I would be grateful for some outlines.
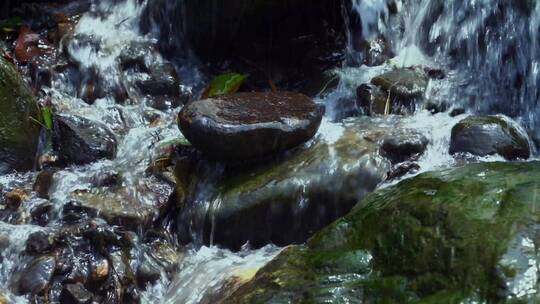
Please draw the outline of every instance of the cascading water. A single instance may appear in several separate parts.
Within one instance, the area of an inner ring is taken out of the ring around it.
[[[103,188],[96,188],[95,180],[107,174],[121,175],[121,188],[124,194],[121,198],[130,204],[153,206],[160,198],[159,182],[147,176],[146,171],[151,162],[159,158],[160,145],[181,137],[175,122],[178,111],[157,111],[146,104],[146,100],[135,92],[128,92],[131,102],[121,105],[116,103],[115,96],[107,95],[96,99],[91,106],[79,98],[72,98],[94,84],[80,84],[70,79],[71,75],[70,71],[56,75],[49,92],[54,102],[54,106],[67,113],[80,115],[105,124],[114,132],[119,143],[116,157],[111,160],[104,160],[82,166],[73,166],[55,173],[55,181],[50,190],[50,200],[54,203],[55,217],[48,223],[51,228],[61,225],[61,207],[70,200],[70,194],[76,191],[111,191]],[[91,11],[83,15],[78,22],[72,39],[64,39],[69,54],[78,66],[82,79],[87,73],[97,76],[104,85],[104,91],[110,92],[123,85],[123,82],[148,78],[146,74],[128,73],[123,71],[118,60],[124,49],[135,43],[152,42],[152,36],[139,34],[138,28],[141,11],[146,4],[136,0],[111,2],[105,1],[92,5]],[[235,276],[242,276],[242,272],[253,273],[279,252],[280,248],[270,246],[254,252],[247,249],[236,253],[211,247],[204,247],[194,250],[188,250],[180,268],[185,268],[173,282],[173,287],[168,286],[172,283],[165,274],[160,281],[150,287],[141,296],[142,303],[154,303],[167,297],[172,304],[178,299],[185,303],[198,303],[206,291],[218,290],[224,282]],[[9,292],[11,273],[22,260],[18,258],[24,250],[26,240],[31,233],[49,228],[29,225],[11,225],[0,222],[0,236],[10,235],[5,244],[0,242],[0,246],[9,246],[2,250],[0,290],[12,301],[19,303],[28,303],[28,298],[15,296]],[[190,91],[190,83],[196,86],[200,84],[199,73],[193,66],[178,68],[185,85],[181,89]],[[11,189],[16,181],[33,180],[33,175],[23,178],[19,175],[9,175],[2,177],[2,188]],[[158,64],[164,62],[159,54],[153,53],[143,57],[146,65]],[[148,116],[154,121],[149,127]],[[198,294],[192,294],[194,288],[198,288]],[[211,265],[220,268],[216,272]],[[178,287],[185,291],[177,293]]]
[[[422,0],[400,1],[372,0],[351,0],[351,15],[344,16],[350,26],[348,51],[351,63],[358,63],[363,55],[355,51],[355,40],[371,40],[383,37],[390,45],[396,56],[380,65],[371,67],[353,64],[336,70],[340,82],[335,90],[316,99],[327,106],[326,118],[319,132],[324,137],[340,136],[342,131],[339,123],[332,122],[337,115],[340,99],[353,96],[357,87],[377,75],[394,67],[427,66],[446,69],[447,78],[440,80],[431,80],[426,91],[426,99],[465,107],[475,113],[502,113],[517,119],[533,138],[539,138],[540,109],[538,105],[540,77],[540,49],[538,35],[540,28],[540,2],[483,0],[473,1],[438,1]],[[78,66],[78,82],[73,79],[70,70],[56,75],[49,90],[57,108],[66,113],[77,114],[105,124],[113,131],[119,144],[115,158],[81,166],[72,166],[56,172],[50,199],[56,212],[46,227],[0,223],[0,249],[3,245],[3,236],[8,235],[8,247],[2,250],[0,269],[0,290],[17,303],[26,303],[28,299],[11,295],[8,277],[19,261],[26,239],[33,232],[61,227],[61,209],[74,191],[111,191],[93,182],[101,176],[112,173],[120,177],[120,194],[116,197],[141,207],[156,207],[158,201],[163,201],[161,182],[146,174],[148,166],[160,156],[158,147],[181,136],[175,122],[178,109],[156,110],[145,97],[127,88],[128,102],[118,103],[114,92],[130,83],[147,80],[151,77],[145,72],[123,70],[118,60],[123,50],[135,43],[156,43],[164,26],[150,24],[145,36],[138,31],[142,11],[151,1],[126,0],[122,1],[104,1],[92,5],[92,9],[80,18],[71,39],[64,39],[67,51]],[[247,247],[238,252],[204,246],[187,249],[176,274],[170,277],[163,275],[140,296],[144,303],[199,303],[209,293],[218,291],[233,278],[246,279],[280,252],[281,248],[271,245],[255,250]],[[405,125],[424,134],[430,141],[427,152],[418,160],[422,172],[454,164],[455,160],[448,152],[450,129],[466,115],[451,118],[447,113],[432,114],[425,110],[405,119]],[[176,70],[183,81],[182,93],[202,86],[201,73],[188,50],[180,39],[168,42],[171,49],[186,48],[182,59],[175,58]],[[11,189],[18,182],[26,188],[34,178],[33,173],[2,176],[0,180],[2,188]],[[82,100],[93,85],[91,75],[97,76],[106,95],[96,97],[91,105]],[[167,62],[158,52],[143,55],[146,66],[162,65]],[[481,159],[487,161],[501,159],[494,156]],[[30,204],[38,204],[38,198],[32,198]]]
[[[380,1],[360,1],[353,6],[361,20],[368,20],[368,25],[361,24],[370,30],[374,29],[390,41],[395,53],[407,57],[416,56],[419,50],[440,66],[448,69],[453,78],[445,84],[450,87],[444,95],[438,97],[443,98],[453,104],[461,105],[479,113],[501,113],[521,119],[523,124],[532,135],[537,136],[539,85],[540,79],[538,74],[539,54],[538,41],[540,5],[535,1],[515,1],[511,2],[487,0],[480,1]],[[387,6],[393,2],[399,9],[399,14],[388,17]],[[375,33],[363,31],[365,35],[373,36]]]

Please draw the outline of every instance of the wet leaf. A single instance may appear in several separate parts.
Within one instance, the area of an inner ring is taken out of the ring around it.
[[[174,138],[169,140],[165,140],[159,143],[160,148],[161,147],[174,146],[191,146],[191,144],[186,138],[182,136],[183,137]]]
[[[19,31],[19,35],[15,43],[15,49],[14,51],[16,59],[21,62],[26,62],[30,61],[35,57],[51,51],[44,48],[44,45],[40,45],[40,38],[39,34],[33,32],[30,28],[26,27],[22,27]]]
[[[24,24],[24,22],[21,18],[17,17],[13,18],[0,20],[0,28],[5,32],[13,31]]]
[[[51,130],[53,127],[53,111],[51,106],[46,106],[41,108],[41,112],[44,126],[46,129]]]
[[[202,98],[206,98],[224,95],[232,94],[238,91],[245,80],[248,76],[244,74],[231,73],[227,73],[216,77],[212,80],[203,93]]]

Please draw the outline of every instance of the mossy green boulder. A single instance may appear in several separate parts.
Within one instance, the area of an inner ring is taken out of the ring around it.
[[[0,57],[0,172],[5,172],[11,170],[27,170],[33,167],[37,149],[40,126],[30,118],[38,119],[38,109],[36,101],[31,91],[25,83],[14,65]]]
[[[288,247],[276,258],[258,272],[253,280],[242,287],[226,300],[227,303],[482,303],[497,303],[502,302],[521,303],[538,301],[538,281],[540,234],[540,162],[524,163],[487,163],[473,164],[458,168],[423,174],[372,194],[359,204],[346,216],[316,234],[305,245]]]

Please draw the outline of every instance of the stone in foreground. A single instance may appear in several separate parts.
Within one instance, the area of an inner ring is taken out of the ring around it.
[[[250,159],[275,154],[299,145],[309,140],[316,134],[322,118],[322,111],[310,98],[302,94],[287,92],[279,92],[277,93],[241,93],[191,102],[184,107],[180,113],[178,121],[181,131],[192,144],[212,159],[221,160],[239,160]]]
[[[370,195],[349,214],[318,233],[304,245],[288,247],[276,258],[259,271],[253,280],[236,291],[224,303],[502,303],[537,303],[539,298],[537,290],[540,281],[536,275],[540,259],[538,255],[538,241],[540,234],[540,215],[537,194],[540,184],[540,162],[520,163],[480,163],[458,168],[423,174]]]
[[[498,154],[509,160],[522,159],[527,159],[530,155],[530,145],[525,133],[521,131],[507,119],[503,116],[474,116],[468,117],[460,121],[452,130],[450,149],[450,154],[461,153],[469,153],[480,157],[491,155]]]

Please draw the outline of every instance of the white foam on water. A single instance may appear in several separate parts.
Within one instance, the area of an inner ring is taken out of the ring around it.
[[[360,15],[362,27],[362,36],[368,40],[375,38],[379,33],[384,31],[386,26],[385,27],[384,19],[386,19],[388,15],[388,10],[386,0],[352,0],[352,5],[354,10]]]
[[[29,303],[28,299],[22,296],[17,296],[12,293],[9,288],[14,272],[20,265],[22,261],[21,259],[23,251],[25,250],[26,242],[30,234],[44,229],[43,227],[28,225],[12,225],[0,221],[0,243],[7,240],[9,245],[0,252],[2,263],[0,263],[0,292],[5,293],[5,295],[10,302],[18,304]]]
[[[169,286],[162,286],[161,290],[162,294],[161,300],[157,300],[161,297],[155,294],[151,297],[159,303],[168,304],[182,303],[187,304],[195,304],[200,302],[204,296],[214,292],[218,292],[225,282],[234,278],[239,278],[243,281],[254,275],[256,271],[277,255],[282,249],[272,245],[268,245],[260,249],[254,250],[244,249],[239,252],[234,252],[216,247],[208,247],[204,246],[197,250],[190,252],[179,268],[182,270],[176,275]]]

